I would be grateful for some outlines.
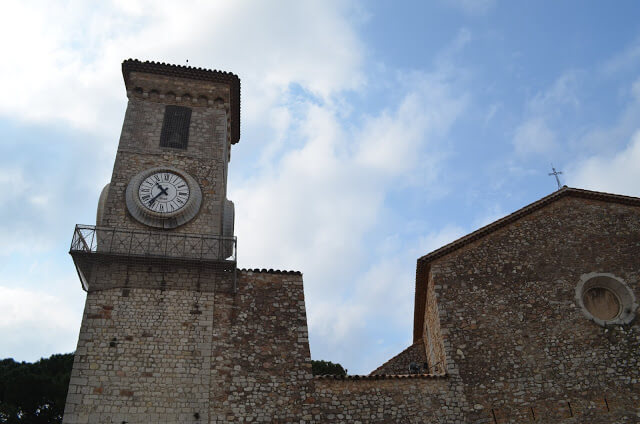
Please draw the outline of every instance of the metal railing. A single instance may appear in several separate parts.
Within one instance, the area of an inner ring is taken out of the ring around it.
[[[140,257],[167,258],[206,261],[237,262],[237,241],[236,237],[189,234],[155,231],[146,231],[127,229],[120,229],[77,224],[75,228],[69,253],[94,253]]]

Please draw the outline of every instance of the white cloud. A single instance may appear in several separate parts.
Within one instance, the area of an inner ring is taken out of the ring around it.
[[[636,39],[627,47],[606,61],[603,65],[601,69],[605,75],[612,76],[616,74],[636,67],[640,59],[640,39]]]
[[[389,351],[375,347],[381,333],[393,326],[403,344],[411,337],[412,298],[416,257],[423,253],[428,242],[420,240],[421,249],[401,244],[372,260],[369,256],[373,247],[365,242],[384,243],[388,234],[395,232],[383,223],[386,195],[398,186],[412,182],[416,175],[425,175],[423,168],[437,168],[437,159],[449,129],[465,108],[466,98],[455,91],[445,75],[410,75],[411,81],[396,85],[406,91],[398,103],[362,120],[360,125],[343,121],[334,104],[317,105],[313,102],[297,106],[287,136],[296,138],[298,147],[288,151],[273,164],[261,170],[258,175],[236,184],[230,195],[237,207],[236,231],[242,244],[241,266],[274,267],[303,270],[308,316],[314,357],[318,358],[333,354],[337,360],[353,363],[369,349],[370,360],[359,360],[358,372],[364,372]],[[432,181],[414,181],[428,188]],[[440,235],[437,242],[448,241],[447,235]]]
[[[188,59],[193,66],[219,67],[236,72],[243,78],[243,96],[251,100],[243,104],[243,119],[264,119],[263,113],[279,101],[291,84],[298,84],[318,96],[327,99],[337,91],[357,88],[363,84],[363,75],[360,69],[363,48],[345,17],[358,11],[347,2],[288,2],[280,4],[242,1],[199,3],[142,0],[138,1],[94,3],[62,2],[12,2],[5,6],[0,21],[0,38],[21,42],[5,43],[3,53],[12,63],[0,68],[0,78],[13,83],[6,86],[0,104],[0,114],[31,122],[65,122],[77,127],[117,136],[124,98],[118,63],[128,57],[183,63]]]
[[[0,285],[0,333],[4,342],[0,345],[0,358],[12,357],[32,361],[54,353],[70,352],[75,349],[79,327],[79,316],[82,310],[77,307],[77,296],[53,295],[44,293],[40,290],[32,290],[20,288],[8,288]],[[33,346],[40,346],[38,351],[33,350]]]
[[[590,129],[579,137],[574,141],[572,147],[576,153],[576,158],[583,159],[588,157],[604,155],[612,156],[625,147],[632,136],[638,129],[638,116],[640,116],[640,77],[635,80],[624,87],[624,92],[629,100],[624,107],[620,110],[615,118],[615,124],[608,126],[594,126],[590,125]]]
[[[557,133],[564,123],[564,114],[571,109],[579,109],[581,105],[578,94],[579,90],[578,86],[580,81],[582,73],[578,71],[564,71],[548,88],[537,93],[525,103],[526,114],[524,119],[516,128],[514,132],[513,143],[516,155],[521,159],[536,156],[548,156],[558,150],[559,145]]]
[[[14,166],[10,168],[0,169],[0,185],[4,188],[5,196],[12,197],[27,192],[30,185],[26,180],[22,169]]]
[[[367,256],[371,246],[394,232],[382,223],[387,194],[399,186],[418,183],[428,190],[438,171],[449,130],[468,104],[450,68],[432,73],[403,72],[390,80],[399,99],[364,117],[355,115],[345,93],[367,87],[366,50],[359,38],[352,17],[360,12],[352,2],[333,1],[268,3],[258,2],[219,2],[115,1],[96,4],[68,2],[10,2],[0,20],[0,37],[25,40],[6,53],[12,66],[0,67],[0,78],[11,82],[0,101],[0,115],[12,119],[82,131],[88,138],[77,161],[68,161],[72,179],[85,190],[54,189],[24,197],[20,211],[49,207],[52,198],[71,199],[86,198],[87,186],[96,186],[94,200],[100,192],[89,169],[104,157],[113,157],[126,100],[118,63],[129,57],[194,65],[232,71],[241,76],[243,133],[248,129],[262,137],[244,138],[238,148],[257,152],[256,174],[232,182],[230,198],[236,202],[240,266],[297,269],[304,271],[311,336],[344,352],[351,361],[362,354],[362,340],[380,341],[380,327],[402,328],[401,344],[411,338],[412,300],[415,258],[449,237],[438,232],[405,246],[398,244],[372,262]],[[12,346],[58,346],[34,327],[39,320],[28,314],[41,310],[40,318],[52,316],[46,329],[53,335],[63,327],[76,329],[82,314],[70,311],[64,299],[44,290],[5,287],[1,293],[7,304],[23,304],[23,311],[9,309],[16,317],[1,324],[0,331],[10,334]],[[23,227],[8,228],[2,239],[18,244],[20,235],[32,246],[54,249],[50,233],[43,231],[48,243],[38,240],[38,226],[29,234],[27,223],[44,219],[35,213]],[[23,165],[12,177],[32,186],[42,184],[44,175]],[[461,30],[446,51],[454,54],[470,42],[470,31]],[[58,206],[45,223],[60,225],[70,219],[69,210]],[[68,179],[66,164],[57,164],[57,180]],[[64,284],[80,292],[74,276]],[[379,348],[366,365],[382,359]],[[394,309],[382,310],[390,301],[400,305]],[[93,214],[95,203],[86,207]],[[71,223],[63,234],[71,233]]]
[[[338,119],[337,112],[329,106],[308,105],[298,121],[300,127],[289,135],[302,139],[302,146],[285,154],[278,163],[270,167],[257,178],[244,181],[231,195],[238,206],[238,233],[245,239],[250,240],[243,255],[246,261],[254,265],[271,264],[308,270],[317,267],[324,270],[329,263],[340,264],[349,262],[364,233],[373,227],[379,214],[386,192],[398,183],[397,178],[410,179],[413,171],[430,163],[424,156],[425,151],[440,149],[438,143],[464,107],[464,100],[456,98],[446,83],[425,75],[421,81],[416,81],[396,108],[383,110],[379,115],[366,118],[361,127],[349,128]],[[276,239],[283,241],[280,249],[266,249]],[[261,234],[265,239],[256,241],[255,234]]]
[[[532,114],[553,116],[559,110],[563,107],[569,106],[575,108],[580,107],[580,101],[578,97],[580,77],[583,73],[576,71],[565,71],[560,75],[548,89],[539,93],[528,102],[528,108]]]
[[[632,137],[627,146],[622,150],[613,155],[592,156],[573,165],[567,173],[568,185],[575,187],[634,196],[640,196],[640,187],[638,183],[640,179],[640,138],[640,129]]]
[[[67,248],[74,222],[87,210],[92,217],[101,184],[94,181],[107,178],[116,147],[126,99],[119,64],[128,57],[182,64],[233,71],[242,79],[242,116],[244,129],[259,122],[269,129],[265,139],[243,140],[243,146],[252,146],[259,151],[264,163],[277,162],[291,137],[299,101],[294,97],[296,90],[304,94],[302,109],[311,96],[315,102],[330,106],[341,92],[358,89],[366,83],[362,69],[364,51],[351,20],[359,11],[354,3],[339,1],[291,2],[193,2],[119,0],[108,2],[11,2],[3,5],[0,28],[6,62],[0,69],[0,77],[6,83],[0,103],[0,117],[68,132],[83,143],[61,139],[56,149],[49,149],[52,140],[42,140],[25,147],[18,165],[0,170],[0,181],[17,196],[11,207],[2,209],[4,226],[0,227],[2,261],[8,261],[8,253],[23,258]],[[309,262],[292,253],[280,261],[267,253],[278,243],[298,237],[312,248],[301,253],[329,251],[326,256],[333,260],[349,248],[331,216],[354,215],[359,202],[380,195],[372,192],[359,195],[351,189],[332,199],[329,188],[353,176],[336,168],[342,165],[323,142],[332,117],[317,108],[304,117],[306,148],[290,154],[282,162],[291,172],[265,176],[264,183],[257,183],[247,207],[263,207],[269,218],[260,223],[289,219],[294,223],[284,232],[264,231],[266,243],[261,237],[240,238],[245,247],[258,238],[267,248],[257,261],[271,268],[292,258],[294,264]],[[20,288],[28,278],[14,274],[16,281],[0,284],[0,309],[4,318],[0,325],[3,342],[1,355],[36,360],[39,355],[68,350],[75,345],[81,312],[77,296],[63,298],[53,294],[52,286],[43,284]],[[61,292],[81,294],[74,274],[61,283]],[[298,176],[317,192],[313,194],[302,185],[291,191],[285,178]],[[13,162],[18,149],[5,142],[1,148],[11,152]],[[309,196],[314,196],[313,207],[299,208]],[[329,186],[315,180],[333,174]],[[51,277],[45,272],[36,272],[43,281]],[[301,208],[308,220],[297,220]],[[320,230],[306,234],[309,225]],[[365,226],[368,219],[360,213]]]
[[[316,358],[326,358],[346,364],[355,364],[354,372],[366,373],[374,369],[409,345],[412,341],[415,275],[415,267],[417,258],[449,243],[464,234],[461,228],[454,226],[447,226],[440,230],[412,238],[409,242],[396,235],[380,240],[374,255],[375,260],[351,282],[348,296],[324,296],[316,303],[308,306],[308,316],[312,339],[312,351]],[[323,344],[313,343],[319,341]]]
[[[442,81],[440,75],[417,75],[410,78],[412,87],[395,111],[385,110],[378,116],[370,117],[365,123],[361,131],[355,137],[358,146],[355,160],[356,164],[365,168],[371,168],[388,176],[394,176],[414,168],[426,158],[419,154],[448,130],[464,108],[467,101],[465,97],[454,93],[448,81]]]
[[[548,126],[544,119],[540,118],[534,118],[523,122],[515,131],[513,142],[516,153],[522,156],[533,154],[547,154],[554,150],[556,146],[556,135]]]

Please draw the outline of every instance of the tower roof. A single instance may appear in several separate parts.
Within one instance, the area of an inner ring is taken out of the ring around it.
[[[240,80],[238,76],[233,73],[179,65],[175,65],[157,62],[147,61],[143,62],[136,59],[127,59],[122,64],[122,71],[125,83],[128,88],[130,72],[137,72],[204,81],[228,84],[230,88],[231,142],[234,144],[238,142],[240,137]]]

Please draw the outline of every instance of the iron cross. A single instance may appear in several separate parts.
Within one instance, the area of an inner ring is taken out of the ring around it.
[[[556,170],[553,165],[554,164],[551,164],[553,172],[548,174],[549,176],[554,175],[558,186],[558,190],[560,190],[562,186],[558,176],[559,175],[563,173],[560,171],[556,171]]]

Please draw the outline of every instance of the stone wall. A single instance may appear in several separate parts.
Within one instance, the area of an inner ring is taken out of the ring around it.
[[[67,399],[64,423],[109,423],[192,422],[196,412],[207,420],[208,406],[208,392],[211,382],[213,312],[215,305],[215,294],[180,290],[135,289],[109,289],[88,293]]]
[[[448,340],[444,338],[440,325],[440,316],[447,312],[441,310],[438,304],[432,276],[428,271],[429,269],[421,264],[418,264],[418,275],[424,275],[429,281],[427,290],[425,316],[425,324],[423,330],[423,337],[429,370],[436,373],[444,373],[447,366],[447,362],[445,350],[445,344],[450,351],[451,347]]]
[[[430,372],[425,351],[424,341],[420,339],[370,373],[370,375],[400,375],[412,373],[410,369],[412,364],[418,369],[414,373],[427,374]]]
[[[225,279],[188,264],[146,264],[142,261],[99,263],[96,281],[90,285],[65,413],[64,423],[130,423],[170,422],[213,423],[238,422],[355,422],[496,423],[547,422],[588,423],[637,422],[640,411],[640,333],[638,320],[627,325],[604,328],[587,319],[575,301],[575,287],[586,273],[612,273],[639,293],[640,211],[637,207],[565,197],[429,263],[419,263],[417,278],[427,278],[425,325],[429,330],[426,352],[421,346],[422,339],[381,367],[385,372],[401,372],[407,362],[427,353],[431,371],[441,369],[445,374],[350,376],[346,378],[312,377],[302,277],[298,272],[239,270],[236,293]]]
[[[214,346],[212,354],[214,361],[211,374],[214,383],[210,389],[211,422],[299,422],[303,414],[304,401],[310,396],[311,367],[302,277],[300,273],[288,273],[244,271],[239,274],[237,294],[219,294],[214,319]]]
[[[640,326],[637,319],[629,325],[604,328],[587,319],[576,304],[575,289],[583,275],[595,272],[613,274],[626,282],[637,295],[640,288],[640,208],[592,200],[564,197],[488,235],[430,263],[430,278],[439,310],[439,321],[448,369],[459,373],[470,408],[469,422],[549,422],[588,422],[592,423],[637,422],[640,412]]]
[[[163,270],[129,265],[129,281],[125,284],[125,267],[105,269],[102,280],[109,274],[114,281],[107,285],[94,284],[88,294],[64,418],[64,423],[149,423],[164,422],[197,423],[254,422],[397,422],[464,423],[466,405],[457,376],[416,375],[399,378],[392,376],[360,376],[338,379],[312,377],[302,277],[300,273],[250,270],[238,271],[237,291],[219,289],[219,283],[208,281],[200,288],[182,285],[177,274],[167,273],[164,278],[165,286],[154,285]]]
[[[307,402],[306,414],[303,418],[308,422],[321,423],[438,423],[466,423],[462,399],[456,399],[455,392],[451,390],[452,381],[446,377],[425,376],[381,377],[379,378],[367,377],[339,379],[327,378],[314,378],[314,394]]]
[[[250,417],[255,421],[272,422],[276,420],[291,421],[302,415],[303,402],[309,395],[309,383],[312,378],[301,273],[243,271],[238,273],[238,292],[230,291],[228,281],[219,282],[203,279],[200,289],[195,286],[196,269],[180,276],[175,269],[165,274],[162,269],[144,266],[139,263],[126,266],[113,264],[101,271],[101,276],[88,293],[64,417],[64,423],[108,423],[191,422],[198,423],[240,421]],[[159,278],[165,282],[165,286],[157,286]],[[183,285],[192,280],[192,286]]]

